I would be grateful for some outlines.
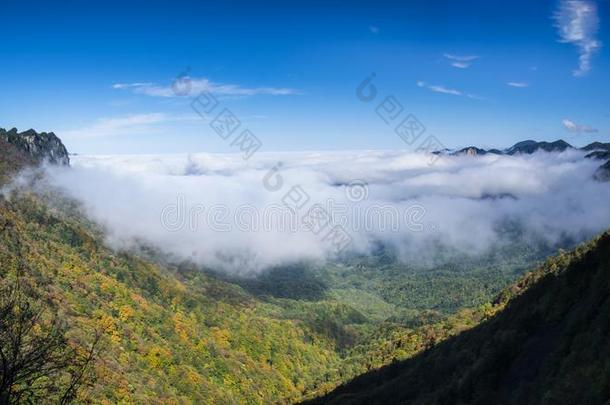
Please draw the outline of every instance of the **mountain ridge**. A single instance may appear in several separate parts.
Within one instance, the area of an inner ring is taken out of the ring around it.
[[[555,152],[562,152],[568,149],[576,149],[586,151],[610,151],[610,143],[593,142],[581,148],[575,147],[562,139],[550,142],[544,141],[526,140],[518,142],[511,146],[501,150],[496,148],[486,149],[475,146],[470,146],[462,148],[456,151],[438,151],[434,153],[445,153],[451,155],[474,155],[495,154],[502,155],[531,154],[538,151]]]
[[[503,150],[493,149],[486,150],[475,146],[470,146],[454,151],[445,150],[433,152],[437,154],[445,154],[453,156],[475,156],[491,154],[500,155],[505,155],[532,154],[539,151],[552,152],[563,152],[569,149],[579,150],[589,152],[584,158],[602,160],[606,160],[605,164],[600,165],[594,174],[594,178],[599,181],[610,181],[610,143],[593,142],[581,148],[577,148],[561,139],[552,142],[528,140],[518,142],[512,146]]]

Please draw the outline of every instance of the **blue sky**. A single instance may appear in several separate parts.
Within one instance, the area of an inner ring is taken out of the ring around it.
[[[171,92],[172,80],[188,75],[192,88],[209,91],[263,142],[263,150],[410,149],[374,111],[378,104],[391,94],[447,147],[469,146],[502,147],[524,139],[553,140],[561,138],[579,146],[594,140],[610,141],[610,59],[608,50],[610,2],[606,1],[484,1],[362,1],[344,5],[339,2],[267,3],[212,2],[104,2],[68,1],[49,4],[24,1],[0,5],[3,27],[0,37],[2,96],[0,100],[0,127],[55,131],[75,153],[233,152],[230,142],[222,139],[189,107],[195,92],[183,97]],[[356,87],[374,71],[378,98],[367,104],[356,98]]]

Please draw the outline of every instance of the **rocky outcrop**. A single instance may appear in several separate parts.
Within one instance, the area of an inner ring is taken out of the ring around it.
[[[487,153],[488,152],[483,149],[482,149],[472,146],[470,146],[462,149],[452,154],[457,155],[463,155],[470,156],[483,155]]]
[[[37,163],[46,162],[59,165],[69,165],[69,156],[67,150],[59,138],[52,132],[44,132],[38,133],[32,129],[19,133],[16,128],[7,131],[4,129],[0,128],[0,140],[12,146],[16,149],[24,153]]]
[[[470,146],[459,150],[459,151],[451,153],[452,155],[461,156],[459,155],[474,156],[490,154],[502,154],[502,152],[496,149],[485,150],[474,146]]]

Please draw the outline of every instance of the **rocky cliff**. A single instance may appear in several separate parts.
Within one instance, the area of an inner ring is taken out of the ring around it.
[[[60,165],[69,165],[69,156],[67,150],[59,138],[52,132],[44,132],[38,133],[32,129],[19,133],[16,128],[7,131],[4,129],[0,128],[0,141],[8,144],[25,154],[34,161],[38,163],[43,162],[47,162]]]

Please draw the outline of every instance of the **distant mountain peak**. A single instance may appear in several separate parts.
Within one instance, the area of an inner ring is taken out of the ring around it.
[[[562,139],[552,142],[529,140],[520,141],[512,146],[503,150],[493,149],[486,150],[475,146],[469,146],[454,152],[449,153],[453,155],[464,155],[471,156],[491,154],[496,154],[500,155],[504,154],[508,155],[523,154],[531,154],[541,150],[548,152],[562,152],[568,149],[573,149],[574,147]],[[439,151],[439,153],[444,153],[443,151]]]
[[[562,152],[567,149],[571,149],[574,147],[562,139],[552,142],[528,140],[523,141],[517,143],[503,152],[510,155],[519,154],[531,154],[541,150],[548,152]]]
[[[456,151],[446,149],[434,153],[438,154],[443,154],[455,156],[477,156],[490,154],[503,155],[509,155],[532,154],[539,151],[552,152],[563,152],[569,149],[577,149],[562,139],[551,142],[530,140],[520,141],[512,146],[503,150],[493,149],[486,150],[475,146],[469,146]],[[606,163],[599,167],[594,176],[597,181],[610,181],[610,143],[594,142],[580,149],[581,151],[590,152],[584,157],[592,159],[607,160]]]

